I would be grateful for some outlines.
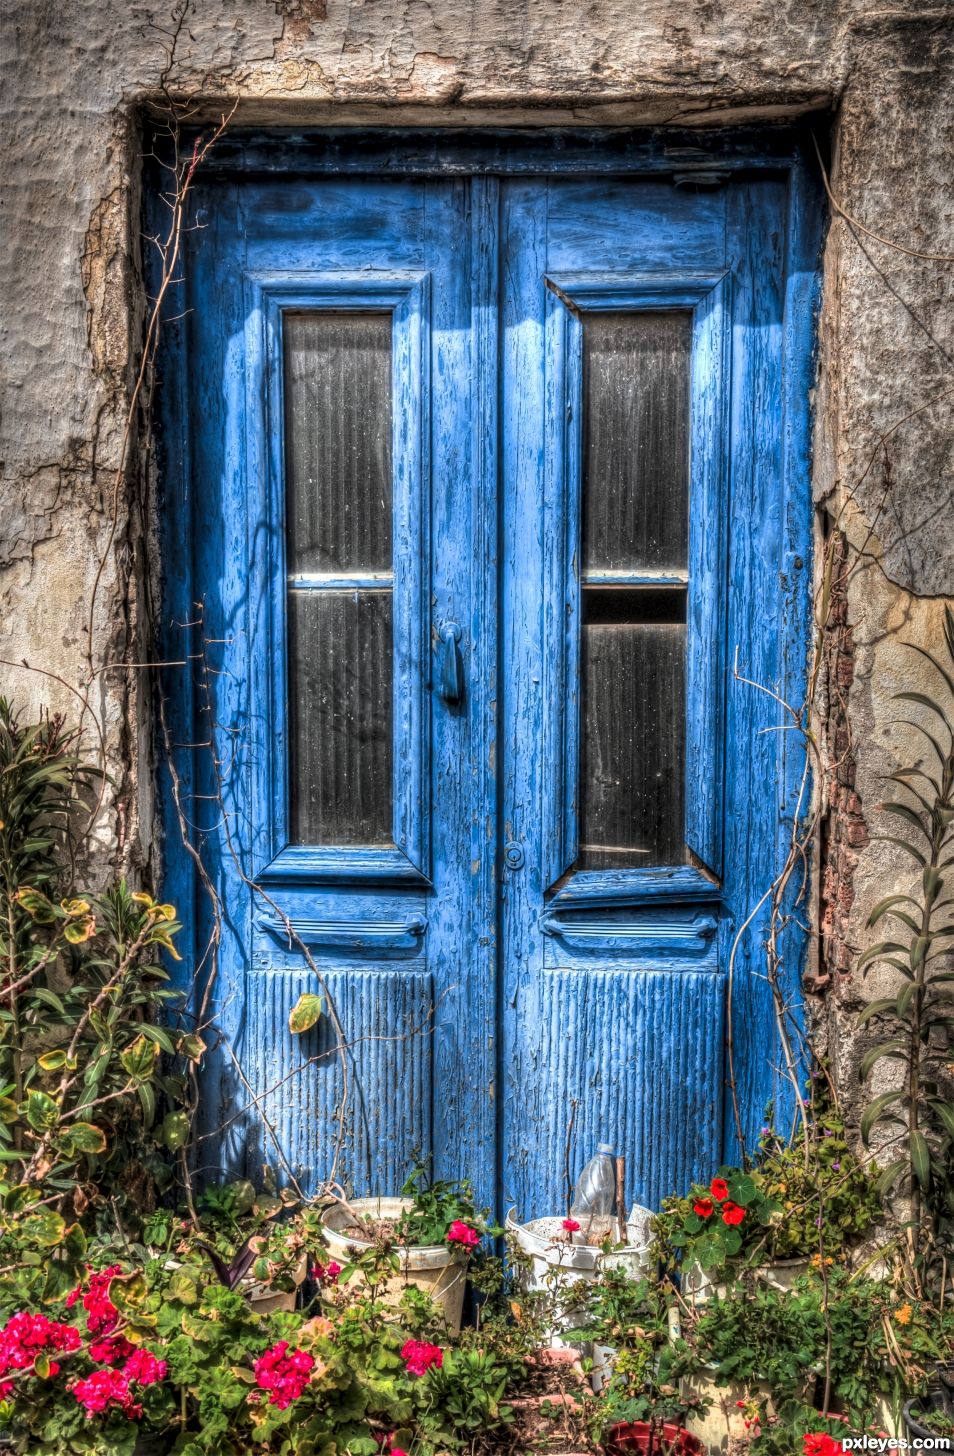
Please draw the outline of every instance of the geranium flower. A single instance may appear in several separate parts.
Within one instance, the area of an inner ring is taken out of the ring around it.
[[[712,1215],[714,1208],[714,1204],[712,1199],[707,1197],[700,1197],[694,1200],[692,1207],[695,1214],[700,1218],[707,1219]]]
[[[135,1347],[122,1335],[116,1335],[93,1341],[89,1347],[89,1356],[94,1363],[109,1366],[114,1366],[118,1365],[134,1353]]]
[[[461,1220],[454,1220],[451,1224],[446,1236],[447,1242],[459,1244],[466,1248],[471,1249],[477,1246],[480,1241],[480,1236],[476,1231]]]
[[[96,1370],[88,1377],[75,1383],[72,1388],[75,1399],[84,1407],[87,1419],[117,1407],[129,1419],[139,1419],[142,1414],[142,1406],[133,1400],[128,1378],[121,1371],[113,1369]]]
[[[427,1370],[433,1366],[440,1368],[443,1362],[443,1352],[440,1346],[414,1340],[408,1340],[403,1346],[400,1352],[406,1366],[407,1373],[418,1377],[426,1374]]]
[[[729,1191],[728,1186],[725,1180],[719,1177],[714,1177],[710,1184],[710,1191],[714,1199],[720,1202],[728,1198]]]
[[[167,1361],[157,1358],[152,1352],[140,1347],[134,1351],[123,1366],[123,1373],[130,1381],[134,1381],[143,1386],[155,1384],[164,1380],[168,1371]]]
[[[571,1233],[578,1231],[581,1226],[579,1222],[572,1218],[566,1218],[562,1220],[562,1227],[566,1232]]]
[[[254,1370],[259,1389],[269,1392],[269,1402],[282,1411],[302,1394],[308,1384],[315,1365],[315,1359],[309,1352],[299,1349],[289,1349],[289,1341],[281,1340],[271,1347],[254,1363]]]
[[[842,1456],[844,1449],[841,1443],[826,1433],[822,1432],[804,1434],[803,1440],[803,1450],[804,1456]]]
[[[742,1207],[730,1201],[726,1201],[723,1206],[722,1211],[722,1219],[725,1224],[731,1226],[739,1225],[746,1218],[746,1210]]]
[[[44,1315],[25,1312],[14,1313],[0,1332],[0,1377],[12,1371],[33,1369],[36,1357],[40,1352],[49,1351],[70,1353],[78,1349],[82,1343],[80,1333],[73,1326],[51,1320]],[[51,1364],[50,1374],[57,1373]]]

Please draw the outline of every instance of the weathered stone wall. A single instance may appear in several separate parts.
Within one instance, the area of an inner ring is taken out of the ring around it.
[[[239,97],[241,121],[436,124],[751,124],[814,111],[832,131],[834,192],[862,229],[836,215],[827,241],[816,404],[815,481],[827,531],[844,533],[846,555],[826,657],[829,714],[820,727],[831,770],[822,784],[828,820],[818,886],[817,1036],[830,1040],[847,1087],[859,1050],[852,1015],[869,991],[853,968],[870,904],[905,878],[896,853],[872,836],[882,775],[921,750],[910,730],[897,727],[893,692],[917,679],[929,690],[929,669],[900,644],[938,642],[942,597],[954,583],[953,265],[915,254],[953,254],[954,16],[949,7],[908,0],[876,8],[862,0],[515,0],[198,0],[181,30],[170,84],[204,98]],[[8,0],[3,16],[0,124],[5,160],[0,290],[5,379],[0,437],[0,651],[5,689],[32,711],[42,702],[71,709],[73,688],[86,693],[104,726],[116,787],[103,852],[129,865],[149,858],[148,690],[134,669],[144,649],[142,589],[148,557],[135,458],[123,469],[123,435],[143,316],[138,271],[138,107],[155,92],[167,63],[172,7],[111,0]]]

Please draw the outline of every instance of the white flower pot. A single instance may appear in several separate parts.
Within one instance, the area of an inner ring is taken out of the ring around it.
[[[396,1246],[401,1273],[387,1280],[382,1297],[387,1304],[397,1307],[406,1285],[411,1284],[427,1293],[440,1309],[449,1329],[459,1330],[470,1255],[464,1247],[445,1244],[436,1246]],[[374,1220],[396,1221],[414,1206],[411,1198],[383,1197],[351,1199],[347,1209],[341,1204],[333,1204],[321,1215],[325,1241],[334,1258],[343,1265],[351,1261],[351,1251],[365,1252],[373,1246],[372,1241],[354,1233],[351,1210],[360,1217],[368,1215]]]
[[[597,1246],[573,1244],[564,1228],[562,1216],[551,1216],[519,1224],[512,1209],[506,1218],[506,1231],[519,1250],[530,1259],[530,1267],[524,1275],[525,1287],[530,1291],[552,1291],[555,1286],[595,1281],[606,1269],[621,1269],[636,1280],[649,1267],[651,1242],[630,1246],[604,1253]],[[614,1351],[600,1345],[599,1372],[594,1348],[594,1382],[599,1378],[598,1390],[611,1369]],[[573,1315],[569,1312],[555,1320],[550,1332],[553,1347],[563,1346],[558,1331],[572,1327]]]
[[[808,1272],[811,1259],[807,1256],[797,1256],[774,1261],[768,1264],[754,1268],[753,1274],[760,1282],[777,1291],[786,1292],[792,1288],[796,1280]]]

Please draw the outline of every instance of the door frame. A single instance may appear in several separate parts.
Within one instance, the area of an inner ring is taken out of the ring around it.
[[[807,126],[774,126],[731,130],[370,128],[234,129],[223,136],[203,167],[202,183],[219,185],[234,196],[245,179],[347,177],[471,178],[472,287],[475,361],[498,356],[498,227],[499,179],[537,175],[668,179],[675,188],[706,189],[747,174],[784,176],[787,181],[785,335],[780,513],[783,544],[780,580],[765,588],[757,606],[770,605],[786,672],[772,687],[785,702],[800,703],[809,659],[812,616],[811,396],[824,208]],[[183,546],[182,523],[191,509],[187,331],[173,298],[159,339],[158,376],[176,383],[160,391],[156,421],[161,607],[156,627],[158,661],[177,662],[182,656],[181,624],[192,622],[200,586],[193,535]],[[474,610],[483,630],[475,635],[473,724],[483,734],[472,755],[482,781],[472,786],[488,809],[478,831],[498,843],[497,686],[493,676],[497,638],[499,437],[497,390],[485,384],[487,371],[479,369],[473,445],[473,520],[478,564],[474,576]],[[194,672],[169,668],[158,675],[171,742],[186,746],[176,765],[177,786],[164,766],[159,793],[165,847],[164,894],[175,902],[186,925],[183,968],[194,964],[201,942],[202,907],[194,860],[180,849],[179,802],[193,788],[193,732],[200,690]],[[475,924],[475,982],[500,991],[497,943],[499,864],[482,855]],[[782,861],[793,818],[803,798],[802,750],[784,752],[776,822],[766,825],[766,842],[750,860],[750,876]],[[773,1034],[774,1012],[764,995],[754,997],[740,974],[732,987],[732,1012],[756,1042]],[[167,142],[147,134],[144,196],[145,238],[156,232],[162,217],[160,164],[168,159]],[[784,993],[799,1020],[804,933],[790,919],[782,934]],[[748,1108],[747,1131],[760,1120],[761,1077],[742,1062],[739,1097]],[[319,868],[326,884],[393,875],[395,865],[356,864],[344,875],[331,863]],[[632,890],[604,875],[598,897],[608,905],[625,903]],[[228,1036],[241,1022],[241,1010],[223,999],[218,1006]],[[722,1142],[727,1158],[734,1153],[735,1135],[728,1097]],[[478,1188],[498,1180],[498,1167],[474,1167]],[[551,749],[557,778],[573,737]],[[155,283],[157,263],[148,250],[142,261],[148,288]],[[275,846],[264,846],[255,861],[268,877]],[[419,843],[406,868],[420,883],[422,861]],[[422,733],[421,782],[426,783],[426,733]],[[557,895],[567,906],[575,899],[572,884]],[[752,904],[763,887],[752,881],[745,888]],[[496,1088],[501,1088],[501,1040],[498,1036]],[[295,877],[294,854],[278,871]],[[500,1098],[488,1116],[501,1120]],[[262,803],[273,801],[274,789],[267,785]],[[662,874],[659,893],[673,893]],[[273,689],[268,714],[279,706]]]

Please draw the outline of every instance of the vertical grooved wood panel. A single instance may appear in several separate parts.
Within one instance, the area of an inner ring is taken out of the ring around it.
[[[347,1041],[347,1095],[337,1179],[355,1195],[393,1192],[408,1175],[416,1149],[426,1153],[431,1147],[432,1057],[432,978],[426,971],[332,970],[324,975]],[[314,1188],[331,1173],[344,1085],[330,1020],[326,1016],[308,1033],[294,1036],[288,1029],[288,1016],[302,991],[317,989],[310,973],[254,972],[249,984],[248,1035],[252,1069],[250,1079],[257,1095],[266,1093],[261,1106],[297,1176],[305,1188]],[[275,1146],[264,1125],[246,1153],[251,1174],[259,1162],[276,1164]]]
[[[517,1015],[534,1034],[526,1037],[506,1078],[511,1117],[507,1151],[508,1162],[507,1195],[525,1218],[559,1211],[565,1204],[564,1152],[574,1099],[577,1103],[570,1150],[571,1172],[574,1177],[600,1141],[607,1141],[627,1157],[627,1199],[657,1208],[662,1197],[712,1169],[721,1159],[722,1080],[725,980],[720,974],[660,970],[544,970],[521,999]]]

